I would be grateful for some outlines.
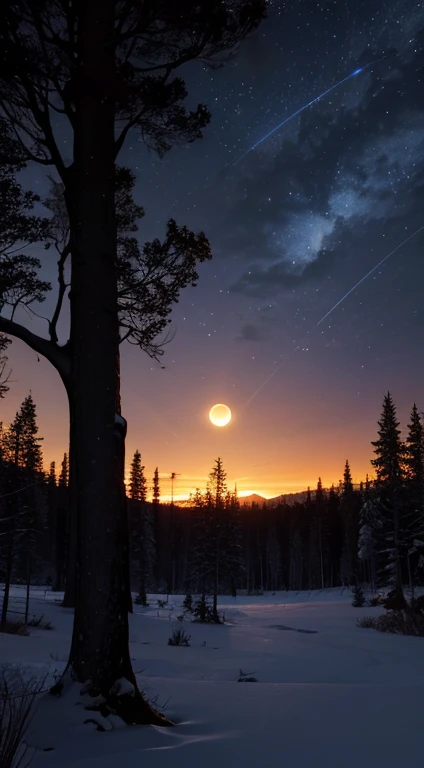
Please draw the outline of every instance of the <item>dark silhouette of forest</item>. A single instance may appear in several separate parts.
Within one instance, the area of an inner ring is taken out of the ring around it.
[[[303,501],[246,506],[228,486],[223,460],[216,458],[205,489],[196,491],[185,506],[161,502],[158,468],[151,479],[146,477],[141,454],[137,449],[132,459],[127,488],[130,552],[130,583],[137,602],[146,606],[149,593],[210,596],[216,610],[217,595],[221,593],[236,595],[240,589],[251,595],[271,590],[311,590],[368,583],[373,591],[388,585],[402,594],[404,585],[413,587],[423,581],[423,430],[421,416],[414,404],[405,441],[401,440],[394,402],[389,393],[384,399],[382,415],[378,423],[377,438],[373,443],[375,478],[354,486],[348,460],[339,484],[325,490],[319,478],[316,489],[307,489]],[[68,453],[57,468],[53,462],[46,472],[43,466],[34,399],[28,395],[11,425],[0,430],[0,580],[5,583],[1,622],[7,619],[8,587],[11,583],[50,584],[55,591],[66,588],[67,560],[70,555],[70,511]]]

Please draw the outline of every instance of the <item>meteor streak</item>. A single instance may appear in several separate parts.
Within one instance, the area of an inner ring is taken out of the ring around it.
[[[312,329],[316,328],[358,287],[393,255],[421,232],[424,231],[424,226],[421,226],[420,228],[410,235],[381,260],[364,276],[324,315]],[[281,360],[253,393],[247,401],[244,406],[245,409],[252,401],[271,380],[277,373],[284,362],[288,362],[291,356],[287,356]],[[292,352],[292,355],[299,350],[301,346],[297,346]]]
[[[357,76],[371,66],[387,57],[384,56],[376,61],[368,63],[362,67],[356,69],[343,79],[339,81],[286,118],[253,145],[238,158],[233,164],[234,166],[237,164],[269,138],[294,118],[344,83],[352,78]]]
[[[317,327],[358,287],[381,266],[393,255],[401,248],[418,234],[424,230],[424,225],[415,232],[409,236],[401,243],[381,260],[346,293],[318,322],[315,327]]]

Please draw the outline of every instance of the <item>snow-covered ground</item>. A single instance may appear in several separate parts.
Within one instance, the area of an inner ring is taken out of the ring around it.
[[[166,644],[173,628],[182,626],[175,617],[181,613],[182,598],[171,597],[175,609],[158,609],[155,597],[147,610],[135,605],[135,615],[131,616],[131,656],[142,689],[166,707],[165,714],[178,724],[172,729],[126,727],[112,718],[112,730],[101,732],[82,722],[93,714],[83,710],[84,701],[73,688],[59,699],[48,696],[42,700],[27,737],[34,753],[31,768],[124,768],[131,765],[152,768],[223,768],[239,765],[245,768],[261,768],[280,764],[286,768],[400,768],[422,768],[422,703],[424,699],[424,639],[386,635],[355,627],[360,615],[375,615],[380,608],[353,609],[350,592],[338,590],[309,593],[280,593],[256,597],[222,598],[220,604],[228,623],[220,627],[184,622],[183,626],[191,636],[191,647],[171,647]],[[53,594],[34,589],[31,601],[32,612],[52,622],[54,630],[34,629],[28,638],[0,634],[0,662],[15,662],[35,667],[40,674],[62,669],[68,654],[72,623],[72,612],[53,602]],[[257,683],[237,683],[241,670],[257,678]]]

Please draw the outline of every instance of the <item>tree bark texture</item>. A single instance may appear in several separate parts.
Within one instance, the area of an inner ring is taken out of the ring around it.
[[[77,512],[77,565],[75,621],[70,661],[77,679],[84,682],[89,679],[105,696],[118,678],[132,676],[128,647],[127,582],[124,553],[126,531],[122,531],[122,468],[116,448],[115,411],[117,385],[118,325],[116,259],[116,231],[114,205],[114,94],[115,72],[112,40],[114,28],[114,1],[106,0],[101,5],[95,0],[87,0],[80,5],[79,52],[72,87],[76,110],[74,141],[74,162],[65,188],[71,227],[72,254],[71,303],[72,308],[71,395],[75,418],[73,424],[75,442],[72,460],[78,497]]]

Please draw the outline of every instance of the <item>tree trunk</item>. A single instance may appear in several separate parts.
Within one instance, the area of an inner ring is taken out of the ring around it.
[[[71,652],[69,661],[78,682],[92,681],[92,688],[110,700],[112,687],[117,680],[125,678],[135,685],[136,696],[121,696],[113,705],[126,722],[167,724],[166,720],[153,711],[138,691],[129,655],[127,525],[122,496],[123,482],[122,447],[115,428],[116,398],[118,383],[116,362],[119,354],[116,260],[116,228],[114,206],[114,172],[115,68],[113,44],[115,0],[86,0],[79,7],[79,50],[72,88],[75,105],[74,160],[65,188],[72,242],[71,308],[72,314],[72,378],[71,391],[75,417],[74,481],[77,487],[77,559],[76,604]]]
[[[393,500],[393,517],[394,539],[395,574],[395,582],[394,587],[395,591],[398,596],[401,603],[407,603],[404,596],[402,575],[401,554],[400,531],[399,508],[399,503],[395,492]]]
[[[60,591],[63,589],[64,571],[66,564],[66,560],[64,560],[64,537],[66,533],[68,521],[66,521],[66,525],[64,527],[61,519],[63,512],[58,503],[56,507],[55,526],[54,553],[54,581],[52,587],[52,591]],[[65,596],[62,604],[65,605]]]
[[[115,416],[115,443],[117,454],[117,460],[119,464],[120,491],[122,524],[125,534],[123,556],[126,569],[127,585],[127,608],[129,613],[133,613],[133,605],[131,591],[130,562],[130,527],[125,482],[125,444],[127,429],[127,422],[122,416],[121,406],[120,385],[120,349],[118,343],[116,363],[116,374],[117,378],[116,385]]]
[[[144,568],[144,564],[142,561],[141,565],[141,569],[139,583],[139,593],[138,598],[136,602],[141,605],[147,606],[146,582],[145,577]]]
[[[65,592],[63,602],[63,607],[75,607],[76,599],[76,589],[77,539],[78,501],[78,480],[74,458],[76,449],[75,412],[72,394],[68,390],[68,397],[70,421],[69,466],[69,486],[70,500],[67,523],[66,570]],[[121,501],[123,518],[127,519],[128,515],[126,507],[126,495],[124,479],[125,471],[125,451],[126,421],[121,417],[121,421],[115,423],[117,460],[120,464],[121,488]],[[126,554],[128,573],[128,582],[127,586],[128,596],[128,611],[133,612],[132,604],[129,569],[129,528],[128,530],[126,546]],[[117,390],[116,415],[120,416],[121,412],[119,386],[119,372],[120,368],[119,361],[119,351],[118,349],[117,373],[118,377]]]
[[[26,594],[25,611],[25,615],[24,622],[26,626],[28,624],[29,610],[30,595],[31,577],[32,576],[31,569],[31,554],[30,552],[28,557],[27,572]]]
[[[52,591],[61,591],[63,584],[63,573],[64,569],[63,556],[63,549],[61,549],[60,530],[59,516],[61,514],[59,493],[59,489],[55,486],[54,497],[54,511],[53,534],[53,543],[52,547],[53,551],[53,563],[54,573],[52,587]]]
[[[65,607],[70,607],[74,608],[76,604],[77,562],[77,531],[78,509],[78,482],[75,457],[76,455],[76,427],[75,422],[76,414],[69,382],[66,387],[68,396],[70,427],[69,454],[69,503],[66,527],[66,562],[65,591],[62,605]]]
[[[1,619],[0,623],[5,624],[7,620],[8,607],[9,603],[9,598],[11,582],[12,567],[13,561],[13,542],[9,542],[9,544],[6,555],[6,560],[5,579],[3,600],[2,607]]]

